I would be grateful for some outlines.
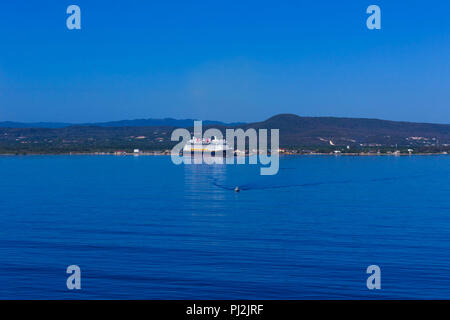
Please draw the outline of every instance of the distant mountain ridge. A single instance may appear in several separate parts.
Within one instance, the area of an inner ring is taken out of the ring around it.
[[[383,150],[412,149],[416,152],[450,152],[450,124],[439,124],[404,122],[361,118],[303,117],[292,114],[279,114],[261,122],[237,124],[227,124],[217,121],[204,121],[204,128],[215,127],[222,131],[224,135],[227,128],[258,129],[279,129],[280,135],[280,147],[293,150],[309,150],[325,152],[333,151],[362,150],[373,152]],[[89,152],[113,152],[117,150],[169,150],[178,142],[171,141],[171,134],[176,127],[186,127],[192,132],[194,120],[177,120],[169,118],[163,119],[130,120],[82,125],[72,125],[58,128],[0,127],[0,153],[48,153]]]
[[[88,123],[75,123],[53,122],[41,122],[29,123],[6,121],[0,122],[0,128],[50,128],[54,129],[59,128],[64,128],[74,126],[83,126],[106,127],[166,127],[164,126],[173,127],[189,127],[193,125],[194,119],[175,119],[171,118],[155,119],[149,118],[151,119],[145,119],[125,120],[104,122]],[[229,126],[240,125],[244,123],[227,123],[218,121],[207,120],[203,121],[203,125],[224,125]]]
[[[51,128],[53,129],[58,128],[62,128],[70,126],[74,125],[73,124],[67,123],[47,122],[24,123],[20,122],[6,121],[2,121],[4,122],[0,122],[0,128]]]
[[[450,143],[450,124],[439,124],[407,122],[362,118],[315,117],[303,117],[293,114],[279,114],[261,122],[247,124],[242,127],[247,128],[253,128],[280,129],[280,143],[284,145],[314,145],[332,141],[332,143],[341,145],[364,144],[377,144],[386,145],[397,144],[406,145],[413,140],[422,141],[422,142],[435,139],[439,143]]]

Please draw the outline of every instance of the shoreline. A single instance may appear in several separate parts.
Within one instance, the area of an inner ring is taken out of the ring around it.
[[[169,153],[163,152],[158,152],[138,153],[140,154],[132,153],[123,153],[119,154],[102,152],[96,153],[89,152],[84,153],[80,152],[71,152],[67,153],[0,153],[0,156],[57,156],[133,156],[137,157],[142,156],[171,156],[170,151]],[[450,153],[442,152],[436,152],[434,153],[338,153],[340,154],[332,153],[280,153],[280,156],[331,156],[335,157],[344,156],[359,156],[363,157],[368,156],[390,156],[394,157],[405,156],[427,156],[450,155]],[[246,154],[245,157],[253,156],[257,154],[250,155]]]

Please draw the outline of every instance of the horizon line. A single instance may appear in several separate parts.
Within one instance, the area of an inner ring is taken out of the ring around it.
[[[176,118],[172,117],[156,118],[141,118],[127,119],[103,121],[83,122],[48,121],[24,121],[4,120],[0,120],[0,124],[10,123],[15,124],[29,125],[36,124],[54,124],[72,126],[85,126],[120,122],[133,121],[146,121],[153,120],[157,121],[162,120],[187,121],[192,121],[215,122],[222,124],[234,125],[239,124],[247,124],[264,122],[278,116],[294,116],[302,118],[328,118],[343,119],[366,120],[372,120],[394,122],[423,124],[444,125],[450,125],[450,123],[426,122],[403,120],[394,120],[381,118],[369,117],[360,117],[338,116],[304,116],[292,113],[278,113],[263,120],[251,121],[227,121],[204,119],[206,120],[191,118]]]

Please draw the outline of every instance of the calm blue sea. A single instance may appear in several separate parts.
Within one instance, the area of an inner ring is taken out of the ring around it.
[[[0,158],[0,299],[335,299],[411,299],[450,298],[450,156],[359,157],[339,156],[288,156],[281,159],[279,175],[260,177],[258,165],[174,165],[168,156],[24,156]],[[381,290],[371,291],[366,288],[366,268],[373,263],[381,268]],[[81,291],[66,289],[66,267],[74,264],[81,267]],[[239,194],[231,191],[237,185],[243,190]]]

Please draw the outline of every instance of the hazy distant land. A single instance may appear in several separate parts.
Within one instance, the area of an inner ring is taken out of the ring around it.
[[[389,154],[397,151],[401,153],[437,153],[450,152],[450,124],[437,124],[402,122],[373,119],[324,117],[302,117],[290,114],[280,114],[261,122],[251,123],[234,123],[228,124],[217,121],[204,121],[204,128],[214,127],[223,131],[228,128],[280,129],[280,147],[288,153],[328,153],[357,154],[361,153],[376,154]],[[7,122],[0,122],[0,154],[45,154],[80,153],[132,153],[135,148],[147,154],[155,154],[167,153],[177,142],[170,141],[171,132],[178,127],[192,128],[193,124],[191,119],[182,120],[168,119],[127,120],[101,123],[76,125],[60,123],[46,123],[30,124]]]

